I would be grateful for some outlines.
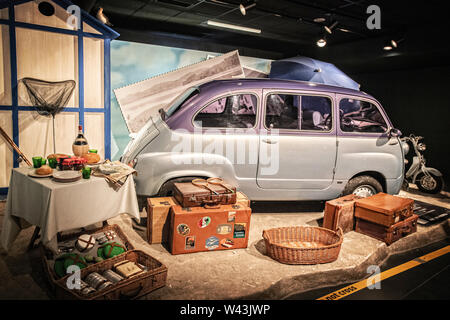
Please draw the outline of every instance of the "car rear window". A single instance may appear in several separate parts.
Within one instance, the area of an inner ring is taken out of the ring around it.
[[[192,87],[194,88],[190,88],[181,94],[171,103],[169,108],[166,112],[166,119],[167,119],[174,115],[186,105],[187,105],[198,95],[200,91],[197,87]]]

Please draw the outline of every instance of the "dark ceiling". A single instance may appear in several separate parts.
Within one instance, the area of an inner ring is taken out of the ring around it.
[[[211,51],[222,52],[238,49],[241,55],[275,59],[301,54],[332,62],[351,73],[371,72],[387,69],[416,68],[449,64],[449,52],[444,31],[447,17],[441,1],[432,0],[417,2],[412,1],[326,0],[307,1],[303,0],[257,0],[255,6],[248,10],[245,16],[240,13],[239,4],[247,5],[252,2],[243,0],[80,0],[74,2],[94,16],[99,7],[103,7],[105,14],[120,34],[119,40],[133,41]],[[381,9],[381,30],[369,30],[366,26],[366,21],[369,16],[366,12],[368,5],[377,4]],[[260,29],[261,33],[257,34],[223,29],[206,25],[206,20],[210,20]],[[317,48],[316,41],[324,32],[323,25],[330,25],[334,21],[339,21],[331,35],[327,34],[327,45],[323,48]],[[396,50],[383,51],[383,44],[390,39],[402,40]],[[324,18],[325,22],[314,22],[315,18]]]

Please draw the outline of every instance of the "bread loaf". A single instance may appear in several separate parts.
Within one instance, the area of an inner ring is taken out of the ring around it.
[[[94,153],[87,153],[80,156],[83,158],[87,161],[88,164],[94,164],[99,162],[100,160],[100,156],[98,154]]]
[[[60,158],[65,158],[69,157],[69,155],[63,154],[51,154],[47,156],[47,159],[54,158],[58,160]]]
[[[47,175],[52,173],[53,172],[52,168],[47,165],[42,165],[41,167],[35,170],[35,173],[38,175]]]

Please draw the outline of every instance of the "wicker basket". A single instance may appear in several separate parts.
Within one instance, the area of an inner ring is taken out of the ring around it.
[[[107,226],[92,230],[79,232],[77,233],[66,234],[61,237],[60,241],[65,241],[75,239],[82,234],[92,234],[109,231],[114,231],[124,245],[128,250],[133,250],[134,246],[132,245],[127,237],[118,225],[114,224],[115,225],[107,225]],[[50,250],[41,245],[40,248],[43,265],[52,290],[56,289],[55,288],[55,284],[59,277],[56,274],[53,267],[53,263],[54,253]]]
[[[117,256],[87,267],[81,270],[81,278],[84,279],[89,273],[96,272],[102,274],[104,271],[112,269],[114,264],[126,260],[132,261],[144,265],[148,270],[138,275],[121,281],[103,290],[94,292],[85,296],[80,294],[75,290],[68,289],[66,285],[69,275],[57,281],[55,293],[57,299],[82,300],[125,300],[134,299],[147,294],[152,291],[165,286],[168,269],[160,261],[141,251],[137,250],[132,250]]]
[[[265,241],[266,249],[268,256],[282,263],[289,264],[316,264],[327,263],[337,260],[343,239],[343,234],[340,227],[337,232],[327,229],[318,227],[300,226],[295,227],[289,227],[275,228],[263,231],[263,237]]]

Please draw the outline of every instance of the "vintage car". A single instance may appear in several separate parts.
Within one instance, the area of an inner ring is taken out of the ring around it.
[[[235,185],[253,200],[325,200],[352,193],[365,196],[381,192],[395,194],[399,192],[403,181],[404,157],[402,145],[399,139],[400,131],[394,128],[379,102],[371,96],[360,91],[302,81],[263,79],[234,79],[213,81],[189,89],[174,100],[170,106],[152,118],[129,143],[121,160],[137,169],[136,186],[137,193],[142,196],[169,195],[174,182],[191,180],[196,177],[220,177]]]

